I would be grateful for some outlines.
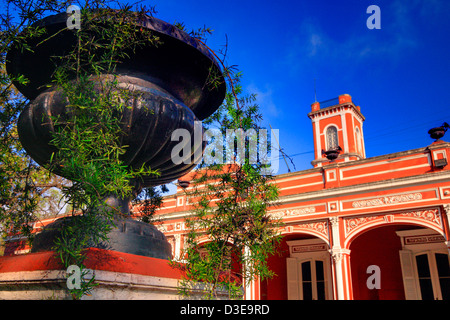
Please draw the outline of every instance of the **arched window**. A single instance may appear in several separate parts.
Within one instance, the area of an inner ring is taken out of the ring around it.
[[[327,128],[326,133],[326,138],[327,150],[333,149],[337,147],[338,147],[339,143],[338,138],[338,134],[337,129],[335,126],[331,126]]]

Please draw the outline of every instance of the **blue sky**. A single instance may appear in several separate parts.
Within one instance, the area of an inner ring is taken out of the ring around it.
[[[314,79],[316,79],[317,101],[323,101],[348,92],[365,116],[364,131],[367,157],[428,146],[432,141],[427,132],[430,128],[450,121],[450,0],[395,0],[387,1],[369,0],[334,0],[260,1],[246,0],[214,1],[199,0],[193,1],[165,0],[151,3],[156,5],[157,17],[168,22],[182,22],[189,28],[195,29],[204,26],[211,27],[214,31],[207,44],[217,50],[228,40],[228,64],[238,65],[243,74],[243,86],[247,92],[258,94],[258,101],[267,124],[280,130],[280,142],[286,153],[292,156],[295,166],[289,163],[291,171],[313,168],[310,163],[313,158],[312,125],[307,115],[314,100]],[[381,29],[367,29],[366,22],[370,15],[366,11],[369,5],[378,5],[381,11]],[[281,160],[279,173],[288,172],[285,164]]]
[[[345,93],[350,94],[365,116],[364,133],[367,157],[424,147],[433,142],[426,132],[431,128],[450,121],[450,1],[444,0],[241,0],[217,1],[211,0],[144,0],[142,4],[155,5],[157,12],[155,16],[170,23],[183,22],[189,30],[206,26],[215,30],[208,40],[208,45],[216,50],[221,49],[228,39],[228,64],[237,65],[243,73],[242,83],[246,92],[257,94],[265,125],[279,130],[281,147],[293,158],[294,166],[289,161],[290,171],[297,171],[311,168],[314,147],[311,123],[307,115],[314,100],[314,78],[316,82],[317,101],[323,101]],[[370,5],[378,5],[381,11],[381,29],[367,29],[366,22],[370,15],[366,11]],[[281,159],[279,174],[289,170]],[[444,139],[450,141],[450,133]]]

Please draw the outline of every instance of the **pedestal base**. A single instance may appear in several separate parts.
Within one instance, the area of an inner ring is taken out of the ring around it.
[[[119,219],[115,221],[116,227],[112,229],[108,235],[109,242],[101,243],[95,247],[102,249],[106,249],[126,253],[167,260],[171,258],[172,251],[171,246],[164,234],[151,224],[145,223],[128,218],[126,219]],[[53,250],[55,240],[60,234],[60,230],[66,224],[70,224],[75,219],[81,218],[78,216],[61,218],[46,226],[40,233],[36,235],[32,245],[31,253],[35,253]]]
[[[94,276],[97,284],[89,295],[84,296],[82,300],[120,300],[143,299],[159,300],[180,299],[178,292],[178,282],[182,276],[180,272],[168,265],[168,260],[145,257],[106,250],[90,248],[86,250],[87,258],[85,262],[90,271],[87,278]],[[0,257],[0,299],[29,300],[56,299],[72,299],[68,294],[66,281],[67,274],[54,252],[42,252],[16,256]]]

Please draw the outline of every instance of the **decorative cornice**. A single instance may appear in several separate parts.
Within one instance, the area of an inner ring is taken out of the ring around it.
[[[387,180],[383,180],[346,186],[301,193],[291,195],[281,196],[278,201],[280,203],[288,203],[308,200],[309,201],[335,196],[338,194],[341,196],[348,194],[361,193],[380,190],[393,186],[400,187],[413,183],[418,184],[430,184],[441,180],[447,182],[450,178],[450,171],[438,171],[440,172],[435,172],[424,175],[418,175],[398,178]]]
[[[312,119],[318,116],[322,116],[326,114],[328,112],[333,112],[335,108],[336,109],[340,109],[344,110],[347,109],[352,111],[363,121],[365,121],[365,118],[352,102],[346,102],[344,103],[335,105],[313,111],[307,114],[307,116],[311,119]],[[342,110],[338,110],[339,113]]]

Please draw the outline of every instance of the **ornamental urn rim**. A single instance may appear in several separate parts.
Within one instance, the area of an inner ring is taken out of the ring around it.
[[[129,59],[125,59],[117,66],[117,75],[140,74],[143,79],[152,81],[181,101],[193,111],[199,120],[203,120],[213,114],[224,100],[226,91],[226,85],[220,65],[207,47],[184,31],[160,19],[146,15],[136,15],[136,25],[154,32],[162,40],[157,49],[152,43],[137,49]],[[51,82],[51,77],[55,68],[55,63],[51,61],[51,57],[61,55],[74,46],[75,30],[61,30],[66,28],[67,20],[71,15],[64,12],[48,16],[34,23],[33,26],[44,26],[47,30],[45,37],[56,34],[42,45],[34,46],[44,39],[40,37],[34,38],[27,43],[35,49],[33,53],[27,51],[22,52],[12,44],[8,49],[6,67],[7,73],[13,75],[23,75],[31,81],[26,85],[14,82],[17,88],[27,99],[32,100],[47,89]],[[213,88],[207,88],[207,79],[212,74],[218,75],[221,79],[218,85]]]

